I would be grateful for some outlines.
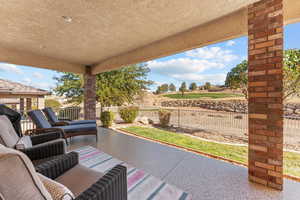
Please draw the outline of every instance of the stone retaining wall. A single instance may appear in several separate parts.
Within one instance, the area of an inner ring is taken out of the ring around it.
[[[171,100],[169,101],[165,101],[161,102],[161,106],[164,107],[197,107],[205,109],[209,109],[212,110],[229,112],[246,113],[248,112],[248,105],[247,101],[243,100]],[[288,103],[284,105],[285,116],[289,118],[300,118],[300,104],[298,103]]]

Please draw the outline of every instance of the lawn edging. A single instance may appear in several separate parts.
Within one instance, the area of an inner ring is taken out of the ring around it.
[[[213,155],[212,154],[196,150],[190,148],[184,147],[174,144],[158,140],[149,138],[147,137],[141,136],[137,134],[130,131],[125,130],[121,128],[119,128],[115,129],[124,134],[125,134],[139,138],[148,140],[154,142],[177,148],[190,152],[205,156],[211,158],[220,160],[231,163],[232,164],[245,167],[248,168],[248,165],[244,163],[233,160],[219,156]],[[300,177],[298,177],[291,175],[284,174],[283,177],[285,178],[299,182],[300,182]]]

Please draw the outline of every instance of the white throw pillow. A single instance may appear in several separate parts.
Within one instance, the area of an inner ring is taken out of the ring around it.
[[[19,150],[28,148],[32,147],[32,142],[30,136],[24,136],[22,137],[21,137],[15,146],[16,149]]]
[[[38,175],[43,184],[50,194],[52,196],[53,200],[71,200],[75,199],[75,197],[73,193],[65,186],[60,183],[53,180],[39,173],[38,174]]]

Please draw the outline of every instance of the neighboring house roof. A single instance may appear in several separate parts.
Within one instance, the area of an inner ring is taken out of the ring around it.
[[[50,92],[46,90],[35,88],[31,86],[25,85],[20,83],[14,82],[8,80],[0,79],[0,94],[13,95],[34,95],[38,96],[42,95],[46,95],[50,94]]]

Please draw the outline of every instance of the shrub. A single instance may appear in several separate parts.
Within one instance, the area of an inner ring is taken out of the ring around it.
[[[159,115],[159,119],[161,126],[165,127],[169,125],[171,114],[171,112],[170,111],[161,109],[161,111],[160,109],[158,113]]]
[[[100,119],[102,123],[103,127],[107,128],[111,126],[114,119],[114,113],[111,111],[103,111],[101,114]]]
[[[59,118],[61,119],[78,120],[80,116],[80,114],[81,108],[76,106],[72,106],[74,107],[68,107],[64,108],[59,111]]]
[[[51,107],[55,112],[60,111],[58,110],[62,107],[61,106],[60,102],[54,99],[45,99],[45,107]]]
[[[139,108],[138,107],[130,106],[132,107],[127,107],[119,109],[119,113],[121,118],[127,123],[133,123],[134,121],[137,117],[139,112]]]

